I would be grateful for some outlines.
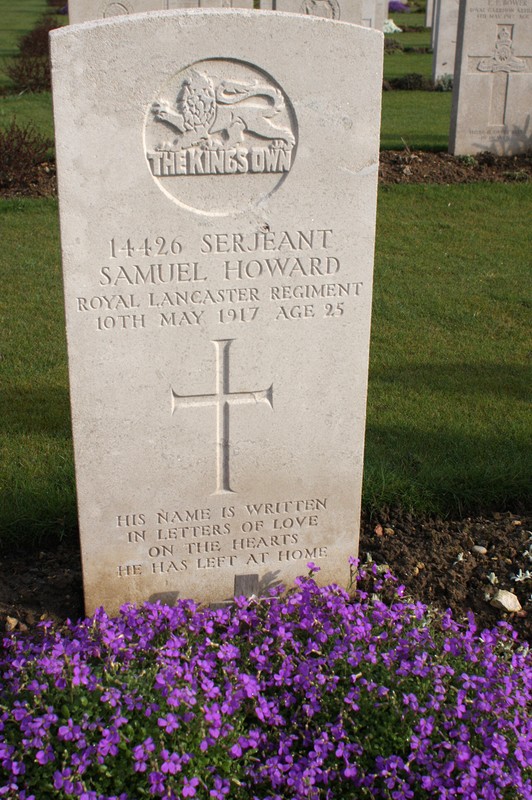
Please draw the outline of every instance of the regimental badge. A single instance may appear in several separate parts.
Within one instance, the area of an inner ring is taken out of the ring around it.
[[[303,0],[301,8],[301,13],[316,16],[324,17],[329,19],[340,20],[340,8],[337,0]]]
[[[515,56],[513,52],[512,31],[513,26],[500,26],[492,57],[484,58],[478,63],[477,70],[483,72],[503,72],[507,73],[524,71],[526,67],[525,61]]]
[[[296,125],[294,112],[286,96],[275,80],[254,66],[237,61],[213,59],[195,64],[180,73],[163,87],[149,109],[146,125],[146,156],[152,174],[172,196],[188,204],[179,185],[187,178],[203,179],[214,176],[225,185],[220,176],[233,180],[243,176],[268,176],[267,184],[260,181],[259,194],[268,193],[291,170],[296,148]],[[224,191],[218,183],[216,195],[223,200]],[[248,200],[256,193],[255,188],[251,193],[243,191]],[[189,200],[194,191],[188,186],[186,193]],[[229,200],[231,188],[226,186]]]

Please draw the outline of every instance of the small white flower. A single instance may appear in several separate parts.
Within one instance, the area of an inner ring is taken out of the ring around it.
[[[528,569],[527,571],[523,573],[522,569],[519,569],[518,573],[510,576],[513,581],[517,582],[521,582],[527,580],[531,580],[532,578],[532,574]]]

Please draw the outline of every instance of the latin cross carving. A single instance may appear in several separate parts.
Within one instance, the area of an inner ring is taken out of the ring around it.
[[[215,494],[232,493],[230,474],[230,417],[231,407],[238,405],[264,403],[273,408],[273,383],[269,388],[261,390],[238,392],[231,392],[230,387],[230,349],[234,339],[212,340],[216,355],[216,365],[215,376],[216,388],[213,393],[190,395],[182,395],[171,389],[172,414],[178,409],[185,408],[214,407],[216,411],[216,470],[217,478]]]

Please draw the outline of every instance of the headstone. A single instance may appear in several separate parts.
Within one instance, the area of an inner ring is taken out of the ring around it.
[[[431,19],[431,47],[434,51],[437,28],[438,8],[441,0],[433,0]]]
[[[458,20],[459,0],[439,0],[436,6],[434,30],[432,76],[435,82],[445,75],[452,75],[454,71]]]
[[[253,8],[253,0],[69,0],[68,4],[69,22],[73,24],[99,19],[153,11],[192,8]]]
[[[366,27],[374,28],[378,30],[383,30],[385,20],[387,16],[387,0],[363,0],[361,23]]]
[[[434,0],[427,0],[426,7],[425,21],[425,25],[427,28],[431,28],[433,23],[433,12]]]
[[[362,24],[362,5],[365,0],[260,0],[260,4],[261,10],[271,10],[295,13],[326,18],[334,20],[356,24]]]
[[[321,567],[321,581],[347,584],[349,555],[357,552],[362,470],[376,200],[383,36],[376,31],[319,18],[239,10],[162,12],[109,19],[61,29],[52,33],[53,87],[69,361],[80,529],[87,613],[102,605],[112,613],[124,602],[188,597],[220,603],[243,591],[258,594],[280,581],[290,583],[312,561]]]
[[[520,0],[509,5],[501,0],[466,0],[461,8],[453,96],[449,151],[454,154],[472,154],[487,151],[500,155],[516,155],[532,148],[532,0]]]

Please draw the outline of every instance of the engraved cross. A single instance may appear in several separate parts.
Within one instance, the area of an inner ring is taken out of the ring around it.
[[[215,393],[192,395],[180,395],[171,388],[172,409],[170,413],[174,414],[176,408],[215,406],[216,410],[217,433],[216,446],[217,482],[215,494],[232,493],[230,482],[230,406],[263,402],[273,408],[273,384],[265,390],[238,392],[230,392],[230,348],[234,339],[212,340],[216,354],[216,389]]]
[[[531,70],[527,69],[527,57],[513,54],[513,34],[514,24],[502,24],[496,26],[497,34],[494,49],[489,56],[468,56],[469,71],[475,73],[489,73],[492,77],[491,96],[489,114],[489,126],[504,126],[506,122],[508,95],[511,75],[527,73]]]

